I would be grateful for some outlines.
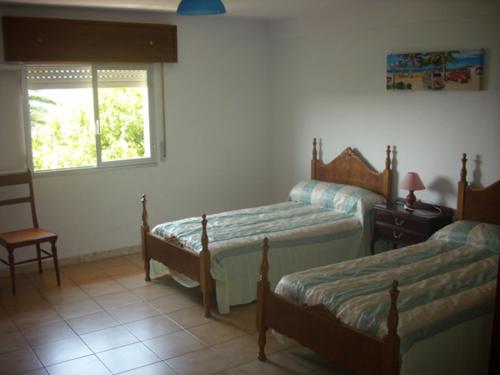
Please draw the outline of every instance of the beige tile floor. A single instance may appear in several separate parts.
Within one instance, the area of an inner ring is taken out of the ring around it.
[[[57,374],[68,375],[79,374],[92,375],[107,374],[178,375],[201,374],[343,374],[346,372],[326,362],[319,356],[289,340],[279,341],[270,333],[267,346],[268,362],[257,362],[257,335],[255,327],[255,304],[236,307],[227,315],[216,315],[211,320],[203,317],[199,289],[190,290],[180,287],[167,276],[145,283],[140,255],[130,255],[61,268],[62,287],[56,287],[53,270],[47,270],[42,274],[17,274],[18,293],[14,298],[10,292],[10,281],[6,278],[0,278],[0,374]]]

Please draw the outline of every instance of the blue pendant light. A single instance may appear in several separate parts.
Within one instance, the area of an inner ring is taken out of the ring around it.
[[[182,15],[208,15],[221,14],[226,12],[225,7],[221,0],[182,0],[177,9],[177,14]]]

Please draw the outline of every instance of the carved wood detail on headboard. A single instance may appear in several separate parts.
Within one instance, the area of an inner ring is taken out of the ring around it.
[[[468,186],[466,165],[467,157],[465,152],[462,157],[462,166],[460,174],[460,180],[458,184],[457,209],[456,216],[458,220],[469,220],[478,221],[500,225],[500,180],[484,188],[473,188]]]
[[[316,138],[314,138],[311,166],[311,179],[328,182],[332,182],[357,186],[374,192],[383,195],[389,202],[391,198],[392,173],[391,164],[391,147],[387,145],[386,152],[385,167],[384,171],[380,173],[375,170],[354,150],[350,147],[348,147],[332,161],[326,164],[318,160],[317,143]]]

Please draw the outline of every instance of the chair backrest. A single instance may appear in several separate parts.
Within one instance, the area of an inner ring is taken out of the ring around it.
[[[17,185],[23,185],[27,184],[29,188],[29,195],[21,197],[9,199],[0,200],[0,207],[10,205],[25,203],[30,203],[33,226],[38,229],[38,222],[37,218],[35,205],[31,171],[28,168],[26,171],[9,174],[0,175],[0,187],[12,186]]]

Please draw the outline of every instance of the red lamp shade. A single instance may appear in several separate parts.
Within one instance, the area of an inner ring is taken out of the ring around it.
[[[401,189],[412,191],[424,190],[426,188],[425,187],[419,176],[416,172],[409,172],[404,178],[401,183],[400,186]]]
[[[416,201],[416,198],[413,192],[419,190],[424,190],[425,187],[418,174],[414,172],[409,172],[404,178],[400,184],[400,188],[410,191],[406,198],[406,204],[408,208],[412,209]]]

